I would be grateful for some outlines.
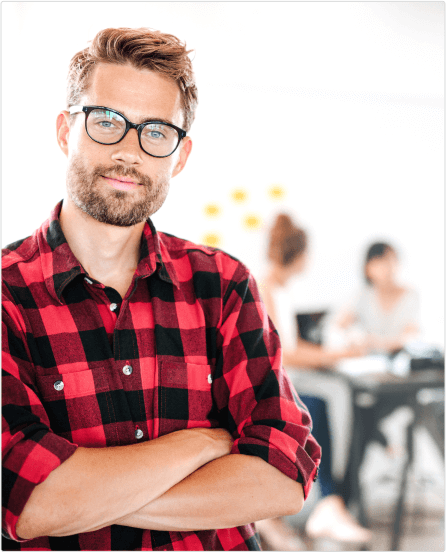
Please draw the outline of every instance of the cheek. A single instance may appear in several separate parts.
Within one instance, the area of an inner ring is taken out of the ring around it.
[[[91,164],[96,165],[101,163],[101,160],[107,156],[106,146],[97,143],[90,139],[82,125],[75,125],[75,127],[70,131],[68,143],[68,158],[82,158],[84,165],[89,165]]]
[[[372,275],[376,277],[378,279],[386,278],[389,274],[389,265],[386,263],[377,263],[373,268]]]
[[[389,260],[388,265],[389,263],[389,268],[392,272],[396,272],[398,268],[398,260],[395,258],[393,257]]]
[[[84,138],[85,130],[84,125],[77,121],[71,125],[68,136],[68,144],[70,149],[74,150],[78,150]]]
[[[181,152],[180,147],[169,157],[171,158],[167,158],[169,161],[169,175],[173,174],[177,168],[180,162],[181,155],[180,154]]]
[[[377,277],[379,277],[380,273],[379,267],[374,263],[372,261],[367,267],[367,271],[366,269],[367,274],[372,280],[376,278]]]
[[[388,263],[386,270],[386,271],[389,276],[393,276],[395,275],[397,271],[397,267],[395,263]]]
[[[146,175],[147,174],[157,182],[162,182],[170,179],[176,166],[176,162],[175,162],[169,158],[159,160],[160,162],[156,163],[155,166],[150,166],[149,163],[145,170]]]

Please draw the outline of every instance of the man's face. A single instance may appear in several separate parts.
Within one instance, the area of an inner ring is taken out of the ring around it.
[[[94,142],[87,134],[85,128],[85,114],[81,113],[71,116],[65,112],[58,118],[58,134],[59,144],[68,157],[67,184],[68,195],[77,207],[98,221],[117,226],[131,226],[143,221],[159,209],[167,196],[170,178],[182,170],[189,154],[191,145],[189,138],[185,138],[173,154],[165,158],[153,158],[140,148],[136,129],[131,129],[120,143],[105,145]],[[180,92],[176,83],[148,70],[139,70],[127,65],[99,64],[91,75],[89,87],[79,103],[83,105],[93,105],[107,107],[118,111],[137,124],[150,120],[163,120],[182,128],[183,118]],[[123,185],[116,180],[128,183]]]

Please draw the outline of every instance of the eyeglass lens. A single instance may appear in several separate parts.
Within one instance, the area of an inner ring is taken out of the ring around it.
[[[91,138],[98,142],[105,144],[112,144],[118,142],[124,134],[126,129],[126,120],[118,114],[112,111],[101,109],[94,109],[90,113],[87,119],[87,131]],[[141,134],[141,145],[146,152],[152,155],[161,157],[169,155],[174,151],[178,143],[179,135],[175,129],[161,123],[152,123],[148,122],[142,129]]]

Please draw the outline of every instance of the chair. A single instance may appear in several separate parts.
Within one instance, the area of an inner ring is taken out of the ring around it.
[[[296,316],[298,330],[301,338],[305,340],[318,345],[322,345],[323,339],[323,331],[322,333],[324,319],[329,312],[326,310],[307,313],[298,313]]]

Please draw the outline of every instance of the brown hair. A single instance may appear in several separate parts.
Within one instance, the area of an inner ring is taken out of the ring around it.
[[[195,112],[198,101],[196,84],[191,61],[188,55],[191,51],[186,50],[186,45],[173,35],[166,34],[147,28],[108,28],[99,32],[91,42],[90,46],[75,54],[70,63],[68,76],[67,97],[67,107],[78,104],[81,97],[88,87],[89,83],[89,78],[96,64],[100,63],[129,64],[138,69],[148,69],[175,81],[179,88],[181,93],[184,112],[184,130],[189,131],[195,116]]]
[[[288,215],[282,213],[277,216],[270,232],[268,252],[268,256],[269,260],[276,262],[283,266],[289,265],[300,255],[305,252],[307,245],[307,236],[304,230],[295,225],[292,220]]]

